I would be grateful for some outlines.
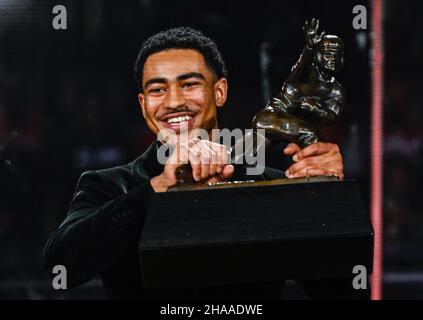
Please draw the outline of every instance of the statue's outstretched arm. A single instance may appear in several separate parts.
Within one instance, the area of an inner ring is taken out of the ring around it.
[[[306,42],[306,45],[298,61],[293,67],[287,81],[298,79],[310,69],[312,65],[314,57],[315,52],[318,45],[322,39],[325,33],[324,31],[320,34],[318,33],[319,23],[318,19],[313,18],[311,22],[306,21],[306,22],[303,28],[304,33]]]

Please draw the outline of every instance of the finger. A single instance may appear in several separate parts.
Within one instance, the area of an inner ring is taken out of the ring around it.
[[[193,177],[195,181],[200,181],[201,179],[201,166],[200,164],[196,164],[190,163],[191,164],[192,172]]]
[[[304,168],[304,169],[298,172],[294,175],[293,174],[292,178],[298,178],[309,177],[325,175],[331,175],[336,174],[336,173],[330,170],[321,169],[315,168]]]
[[[338,155],[323,155],[321,156],[316,156],[307,158],[299,161],[290,166],[287,170],[286,173],[287,176],[295,174],[297,172],[302,170],[307,167],[321,168],[326,169],[326,168],[331,169],[339,169],[340,166],[342,166],[342,161]]]
[[[320,22],[317,18],[315,21],[316,25],[316,32],[318,30]]]
[[[202,163],[207,164],[211,164],[211,160],[214,152],[209,146],[210,141],[204,141],[203,139],[203,141],[199,143],[196,145],[200,150],[201,157],[202,161]]]
[[[307,157],[325,154],[326,153],[339,153],[339,148],[336,144],[328,143],[318,142],[310,145],[300,151],[296,153],[296,158],[299,160],[303,159]]]
[[[192,169],[192,173],[194,180],[199,181],[201,180],[201,159],[197,152],[191,148],[189,150],[189,162],[191,165]]]
[[[206,163],[206,161],[210,158],[211,154],[210,155],[210,150],[207,145],[208,141],[201,140],[201,141],[195,144],[192,148],[192,150],[194,150],[201,159],[202,161],[202,163]]]
[[[188,162],[188,148],[186,144],[178,144],[172,151],[172,153],[168,159],[166,163],[166,164],[170,164],[174,165],[179,164],[187,164]]]
[[[210,177],[210,167],[209,163],[202,163],[201,168],[200,180],[203,181]]]
[[[335,176],[339,177],[337,173],[330,170],[320,169],[306,169],[304,175],[302,171],[302,173],[297,173],[297,174],[294,178],[308,177],[325,176]]]
[[[188,147],[191,148],[197,143],[198,143],[200,139],[196,138],[193,139],[188,142]]]
[[[301,149],[298,145],[294,143],[289,143],[283,151],[285,155],[292,155],[300,151]]]
[[[210,162],[211,162],[209,157],[208,150],[203,146],[202,146],[201,165],[201,180],[203,181],[213,175],[210,172]]]
[[[234,166],[232,165],[226,165],[221,174],[216,175],[205,182],[211,184],[212,184],[225,181],[231,177],[233,175],[234,171]]]
[[[203,140],[199,145],[201,148],[202,158],[201,175],[201,179],[204,180],[210,177],[215,175],[218,171],[217,169],[219,165],[219,157],[216,151],[213,150],[211,142]],[[219,174],[222,171],[220,170]]]
[[[178,158],[177,163],[188,164],[189,162],[189,149],[187,145],[186,144],[182,144],[178,149]]]
[[[343,164],[342,160],[337,159],[337,160],[330,162],[327,163],[323,166],[320,168],[330,171],[332,175],[333,174],[337,175],[340,179],[341,180],[343,180],[344,176],[343,171]]]
[[[334,174],[339,177],[340,180],[343,180],[344,176],[343,171],[343,167],[342,162],[341,162],[337,160],[336,161],[320,164],[314,164],[303,168],[294,172],[290,172],[286,173],[286,176],[290,178],[301,176],[303,176],[304,171],[306,170],[310,173],[310,170],[323,170],[327,173],[324,174]]]
[[[226,165],[223,170],[221,174],[221,178],[222,176],[225,180],[230,178],[233,175],[234,171],[234,166],[232,165]]]
[[[189,152],[190,162],[196,164],[200,164],[201,162],[202,151],[201,150],[199,146],[195,144],[196,145],[192,145],[189,149]]]
[[[197,153],[198,151],[198,147],[195,146],[201,141],[199,138],[195,138],[191,140],[187,143],[186,144],[188,148],[189,149],[194,148],[194,151],[195,149]]]
[[[230,178],[231,178],[234,172],[234,166],[232,165],[226,165],[223,170],[221,174],[215,176],[215,179],[217,179],[217,182],[221,182],[225,181]]]
[[[220,175],[215,175],[217,176],[212,177],[204,182],[206,184],[215,184],[219,182],[222,182],[220,178]]]
[[[219,163],[222,164],[228,164],[227,162],[229,159],[228,154],[228,150],[226,146],[224,145],[213,143],[212,146],[213,150],[214,150],[218,153],[219,159]]]
[[[207,178],[211,176],[210,171],[210,150],[207,145],[207,142],[203,141],[200,142],[195,145],[200,149],[200,151],[201,171],[200,176],[202,181],[206,180]]]
[[[217,173],[217,169],[219,165],[219,157],[216,151],[215,152],[211,146],[212,145],[206,145],[205,148],[207,149],[209,156],[210,161],[209,168],[209,172],[210,176],[213,176]]]
[[[218,164],[216,170],[216,172],[220,174],[228,163],[227,162],[229,158],[228,156],[227,149],[225,145],[217,144],[218,143],[213,143],[209,146],[217,153],[218,158],[217,162]]]

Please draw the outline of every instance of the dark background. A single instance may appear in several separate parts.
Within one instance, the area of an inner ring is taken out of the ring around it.
[[[185,25],[200,29],[217,42],[229,69],[229,100],[220,115],[222,128],[248,128],[252,117],[280,87],[302,50],[304,41],[301,29],[305,20],[318,16],[323,30],[341,36],[345,43],[345,64],[337,78],[347,91],[347,107],[339,125],[326,131],[326,140],[340,144],[344,158],[346,177],[358,178],[365,203],[369,204],[370,175],[371,97],[370,86],[371,64],[371,1],[310,1],[300,0],[289,2],[264,0],[244,2],[232,0],[204,1],[175,1],[153,0],[124,1],[78,0],[53,2],[45,0],[1,0],[0,8],[0,299],[41,299],[104,298],[100,282],[96,279],[80,288],[58,293],[51,288],[50,279],[42,267],[42,249],[50,234],[63,221],[78,178],[83,171],[108,167],[128,162],[142,153],[154,138],[146,126],[137,103],[137,88],[133,78],[132,67],[141,44],[151,34],[170,27]],[[385,3],[384,199],[384,298],[423,298],[422,210],[419,201],[422,173],[421,169],[423,132],[420,123],[422,116],[422,64],[418,62],[423,52],[420,36],[422,10],[416,1],[391,0]],[[352,26],[352,9],[357,3],[368,8],[368,30],[356,31]],[[65,5],[68,15],[67,30],[54,30],[52,26],[52,8],[58,4]],[[290,164],[278,148],[267,156],[268,165],[284,169]],[[286,297],[301,298],[303,294],[290,282]]]

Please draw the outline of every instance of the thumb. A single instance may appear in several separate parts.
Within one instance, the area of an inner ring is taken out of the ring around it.
[[[225,166],[221,174],[220,175],[224,180],[228,179],[233,175],[234,171],[234,166],[232,165],[229,165]]]

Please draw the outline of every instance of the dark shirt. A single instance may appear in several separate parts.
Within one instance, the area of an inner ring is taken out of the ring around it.
[[[83,284],[99,274],[109,299],[146,299],[163,298],[178,299],[182,298],[195,299],[216,299],[235,298],[278,299],[282,297],[283,283],[256,284],[155,290],[147,290],[143,289],[138,252],[138,245],[145,216],[153,190],[149,179],[162,173],[164,168],[157,160],[158,142],[154,142],[145,153],[131,163],[107,169],[83,172],[79,180],[65,220],[49,238],[44,249],[44,263],[46,269],[51,269],[56,265],[64,265],[67,270],[67,283],[70,288]],[[316,280],[300,282],[311,298],[368,298],[368,292],[356,297],[357,293],[351,291],[351,279],[339,279],[335,281]],[[266,168],[262,175],[254,176],[254,180],[266,180],[285,177],[282,171]],[[239,167],[231,180],[251,180],[252,176],[246,176],[245,167]]]

